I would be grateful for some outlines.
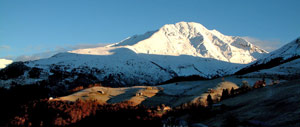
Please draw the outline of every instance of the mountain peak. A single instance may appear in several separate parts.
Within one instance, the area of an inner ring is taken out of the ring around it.
[[[183,28],[187,29],[192,28],[205,28],[206,30],[206,27],[199,23],[193,22],[186,22],[182,21],[174,24],[167,24],[162,27],[169,26],[174,26],[178,28]]]
[[[174,24],[177,26],[184,26],[182,27],[186,26],[193,27],[197,27],[206,28],[206,27],[199,23],[195,22],[186,22],[182,21]]]
[[[189,38],[195,37],[196,36],[200,34],[204,34],[208,32],[209,30],[201,24],[200,23],[192,22],[179,22],[175,24],[167,24],[160,28],[159,31],[164,31],[162,32],[170,33],[170,35],[174,35],[171,33],[177,32],[183,36],[185,36]]]
[[[249,63],[255,60],[260,57],[267,52],[250,43],[250,42],[240,37],[232,36],[227,36],[216,30],[209,30],[205,27],[199,23],[193,22],[179,22],[175,24],[167,24],[163,26],[159,29],[155,31],[151,31],[146,33],[142,35],[135,35],[124,40],[112,46],[126,46],[130,49],[137,53],[178,56],[181,55],[189,55],[197,57],[212,58],[223,61],[237,63]]]

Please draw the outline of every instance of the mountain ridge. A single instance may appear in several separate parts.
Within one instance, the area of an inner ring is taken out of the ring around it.
[[[286,76],[287,75],[291,75],[288,73],[283,71],[290,70],[292,70],[287,68],[293,68],[295,72],[295,70],[299,70],[300,65],[296,64],[299,63],[294,61],[299,61],[300,55],[300,37],[298,37],[298,38],[285,45],[278,49],[255,61],[249,65],[235,73],[239,75],[244,74],[255,72],[258,72],[254,74],[263,73],[265,73],[265,75],[268,73],[278,74],[282,74]],[[272,69],[276,69],[276,72],[271,72]],[[289,63],[293,65],[294,66],[289,65]],[[297,74],[299,73],[295,73],[293,74]]]

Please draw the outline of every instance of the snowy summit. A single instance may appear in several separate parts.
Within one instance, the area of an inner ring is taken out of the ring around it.
[[[233,63],[237,63],[246,64],[251,62],[262,56],[264,54],[268,52],[252,44],[248,41],[240,37],[234,36],[228,36],[224,35],[216,30],[209,30],[202,25],[198,23],[192,22],[180,22],[175,24],[169,24],[165,25],[158,30],[146,33],[142,35],[136,35],[128,38],[118,43],[111,45],[111,47],[125,46],[130,49],[136,53],[152,54],[161,55],[170,55],[175,56],[184,55],[188,55],[197,57],[210,58]],[[96,56],[100,49],[90,49],[91,51],[84,50],[88,52],[82,52],[82,50],[71,51],[75,53],[90,54],[93,52]]]

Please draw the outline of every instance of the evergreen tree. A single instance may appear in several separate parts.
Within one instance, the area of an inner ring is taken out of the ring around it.
[[[230,95],[233,96],[235,95],[235,90],[232,86],[231,92],[230,90]]]
[[[207,102],[208,106],[211,106],[213,103],[213,101],[211,96],[210,93],[207,97]]]
[[[223,89],[222,93],[221,100],[227,99],[229,97],[229,93],[228,89]]]

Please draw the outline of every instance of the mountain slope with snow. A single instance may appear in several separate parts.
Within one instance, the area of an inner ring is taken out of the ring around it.
[[[43,59],[27,63],[26,65],[30,67],[37,67],[47,71],[46,73],[51,73],[51,69],[55,68],[59,68],[58,70],[74,74],[87,73],[91,74],[101,81],[108,81],[112,84],[118,84],[118,86],[133,85],[145,85],[162,83],[163,82],[179,76],[188,76],[197,75],[201,77],[210,79],[214,77],[232,74],[245,65],[231,63],[208,58],[203,58],[185,55],[178,56],[160,55],[138,54],[127,48],[115,47],[98,47],[100,48],[82,49],[73,51],[69,53],[60,53],[48,59]],[[83,50],[87,50],[91,53],[97,52],[98,55],[86,54],[81,54],[77,52],[86,52]]]
[[[293,41],[274,51],[265,56],[246,67],[238,71],[236,74],[244,74],[254,72],[256,72],[251,74],[252,75],[257,74],[255,75],[270,74],[289,75],[296,74],[295,71],[299,70],[300,66],[299,60],[300,56],[300,37]]]

